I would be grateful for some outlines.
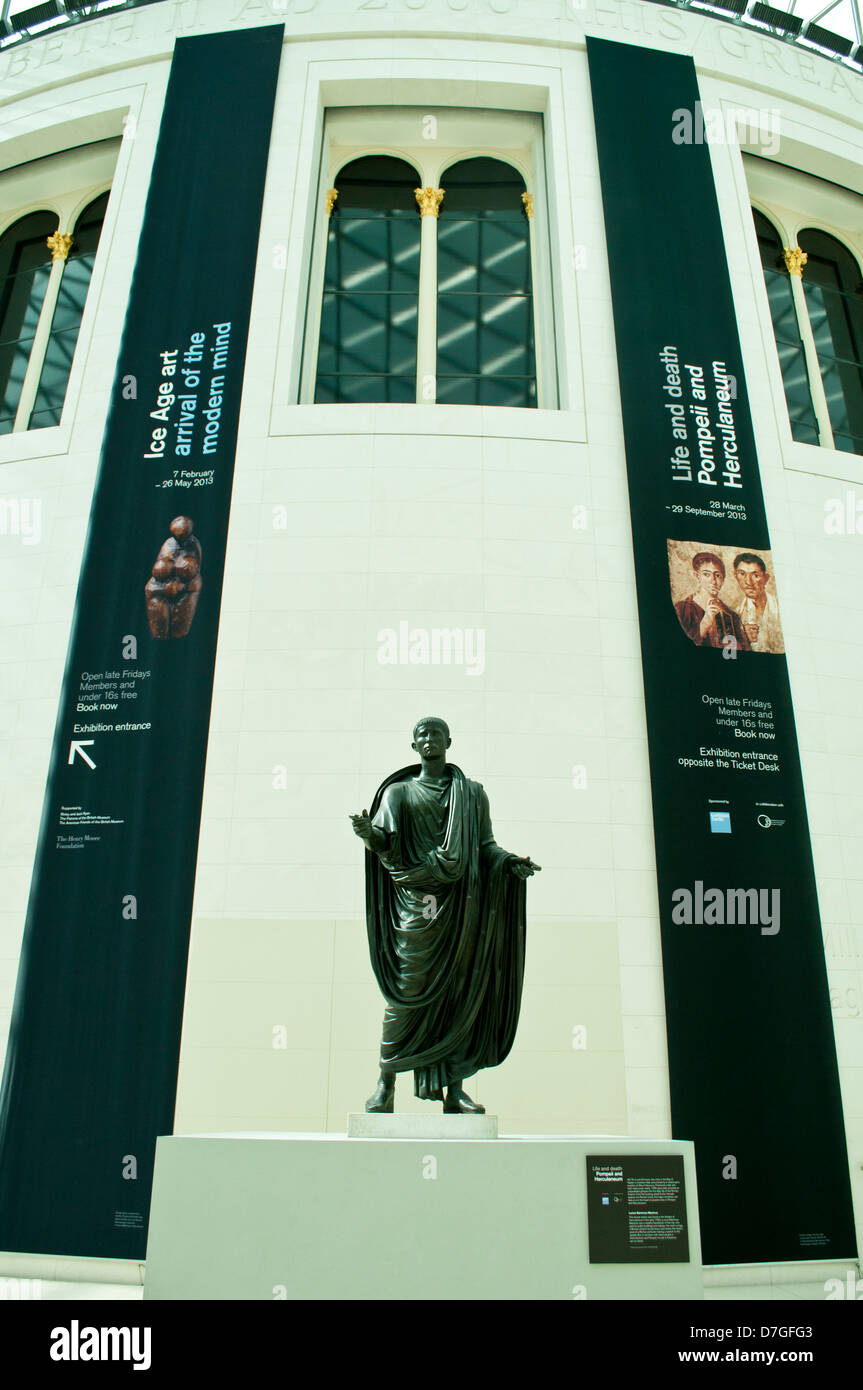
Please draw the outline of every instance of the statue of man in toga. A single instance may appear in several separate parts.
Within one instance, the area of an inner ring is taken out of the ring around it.
[[[525,944],[526,879],[541,867],[500,848],[493,839],[487,795],[481,785],[466,778],[459,767],[445,761],[452,740],[444,720],[428,716],[415,725],[412,746],[422,761],[391,774],[377,790],[370,810],[351,817],[354,831],[365,844],[367,924],[372,966],[386,1002],[382,1034],[379,1084],[364,1108],[370,1112],[393,1112],[395,1073],[414,1070],[416,1097],[443,1101],[444,1113],[485,1113],[463,1090],[462,1080],[503,1061],[513,1045],[520,1010]]]

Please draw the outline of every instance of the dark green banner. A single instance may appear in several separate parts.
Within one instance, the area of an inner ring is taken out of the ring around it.
[[[608,41],[587,40],[607,237],[630,496],[651,772],[674,1137],[695,1140],[704,1260],[712,1264],[851,1258],[855,1251],[849,1175],[822,935],[782,629],[782,588],[773,565],[706,127],[692,59]]]
[[[94,497],[46,792],[0,1103],[0,1249],[136,1259],[144,1258],[156,1135],[172,1132],[183,1001],[214,663],[247,334],[283,25],[178,40],[173,58]]]

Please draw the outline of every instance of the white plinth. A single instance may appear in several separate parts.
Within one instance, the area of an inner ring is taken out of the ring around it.
[[[496,1139],[498,1135],[498,1117],[494,1115],[448,1115],[437,1113],[427,1115],[408,1113],[356,1113],[348,1114],[347,1138],[464,1140],[469,1139]]]
[[[622,1137],[508,1136],[487,1140],[430,1137],[393,1139],[326,1134],[239,1133],[158,1138],[146,1266],[144,1299],[518,1300],[701,1299],[702,1288],[693,1145],[688,1142],[637,1140]],[[690,1263],[591,1264],[588,1255],[586,1158],[622,1154],[683,1154],[690,1249]],[[495,1117],[445,1117],[456,1122]]]

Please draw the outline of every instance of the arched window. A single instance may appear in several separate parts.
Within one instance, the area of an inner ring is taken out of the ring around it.
[[[817,419],[813,406],[804,348],[797,317],[791,280],[785,261],[782,240],[770,221],[759,211],[753,209],[753,214],[788,408],[793,438],[801,442],[816,444],[820,443]]]
[[[440,179],[444,192],[439,214],[437,252],[438,280],[436,401],[442,403],[506,406],[537,406],[529,226],[524,203],[525,183],[513,167],[492,157],[465,159],[449,167]]]
[[[325,114],[316,230],[311,261],[299,390],[301,403],[378,402],[556,408],[558,404],[548,231],[548,209],[544,193],[542,117],[532,112],[390,106],[334,109]]]
[[[73,358],[108,199],[107,191],[91,202],[79,216],[71,236],[59,233],[57,213],[34,212],[14,223],[0,239],[0,434],[59,424]]]
[[[57,215],[51,212],[39,211],[18,219],[0,238],[0,434],[9,433],[13,429],[52,265],[52,256],[45,239],[57,228]]]
[[[803,270],[805,301],[816,349],[835,449],[863,455],[863,290],[860,267],[850,251],[836,237],[810,227],[798,235],[798,243],[808,258]]]
[[[345,165],[336,178],[337,195],[329,222],[314,402],[416,402],[417,321],[421,223],[414,191],[419,180],[416,170],[404,160],[386,156],[366,156]]]
[[[106,191],[85,208],[75,224],[72,243],[63,270],[30,423],[30,429],[59,424],[70,371],[109,195]]]

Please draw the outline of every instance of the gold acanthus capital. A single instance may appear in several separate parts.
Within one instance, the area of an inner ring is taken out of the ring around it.
[[[783,250],[785,265],[790,275],[795,275],[802,278],[802,268],[808,261],[808,254],[799,247],[792,248],[784,247]]]
[[[429,216],[438,217],[441,203],[445,192],[444,188],[435,188],[428,186],[424,188],[418,188],[414,190],[421,217]]]
[[[325,200],[326,214],[329,217],[332,213],[334,205],[338,197],[338,188],[333,188],[327,191]]]
[[[521,194],[521,199],[524,206],[525,213],[528,219],[532,219],[534,215],[534,198],[532,194],[527,192]]]
[[[73,241],[73,235],[66,233],[62,233],[58,230],[46,238],[46,245],[51,252],[53,261],[66,261]]]

